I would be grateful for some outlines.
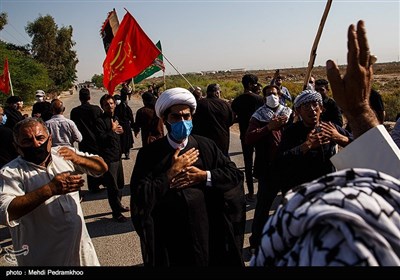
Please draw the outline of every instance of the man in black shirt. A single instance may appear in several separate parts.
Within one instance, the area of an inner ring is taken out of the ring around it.
[[[76,107],[71,110],[70,117],[71,120],[74,121],[82,135],[82,141],[78,145],[80,151],[87,152],[93,154],[98,154],[99,152],[95,132],[95,127],[96,119],[100,117],[103,112],[99,106],[90,104],[90,92],[88,88],[81,88],[79,92],[79,97],[81,105]],[[100,190],[99,186],[101,185],[101,177],[98,178],[87,175],[87,182],[89,191],[96,192]]]
[[[104,94],[100,100],[100,104],[104,112],[96,121],[96,135],[98,140],[99,150],[99,155],[104,159],[108,166],[108,171],[103,176],[103,183],[107,189],[109,203],[112,210],[112,217],[118,222],[126,222],[127,218],[121,213],[129,211],[129,207],[124,207],[121,202],[122,194],[122,190],[124,186],[124,178],[123,167],[121,159],[121,153],[120,136],[124,131],[117,118],[114,114],[116,106],[114,97],[108,94]]]
[[[45,122],[51,118],[52,116],[51,107],[51,103],[46,101],[45,92],[42,90],[37,90],[35,93],[36,100],[37,102],[33,105],[32,110],[32,117],[40,118]]]
[[[253,160],[254,146],[245,143],[245,135],[249,125],[249,121],[254,112],[260,107],[264,105],[263,97],[254,93],[256,87],[258,82],[258,77],[252,74],[247,74],[242,77],[242,84],[244,88],[244,93],[240,95],[234,99],[231,105],[232,110],[236,115],[236,119],[239,124],[241,144],[242,148],[245,168],[245,174],[248,191],[247,197],[249,201],[253,201],[255,199],[254,195],[253,174]]]

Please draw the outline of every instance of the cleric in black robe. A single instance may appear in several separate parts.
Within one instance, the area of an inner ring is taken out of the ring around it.
[[[131,215],[133,224],[140,238],[143,261],[145,266],[243,266],[242,252],[245,221],[245,207],[243,183],[243,174],[229,158],[225,156],[212,140],[200,136],[190,135],[192,114],[196,108],[196,101],[190,92],[182,88],[174,88],[161,93],[155,107],[157,115],[163,119],[168,131],[168,135],[139,150],[131,180]]]

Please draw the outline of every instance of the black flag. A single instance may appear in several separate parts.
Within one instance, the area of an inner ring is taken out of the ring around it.
[[[117,15],[115,9],[112,10],[114,11],[109,12],[107,18],[103,24],[103,25],[101,29],[101,35],[106,53],[107,53],[109,47],[118,29],[119,25],[119,23]]]

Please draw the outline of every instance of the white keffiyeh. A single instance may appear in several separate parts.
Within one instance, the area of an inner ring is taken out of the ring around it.
[[[386,174],[368,169],[355,168],[335,172],[289,191],[286,195],[283,202],[264,227],[261,245],[257,253],[251,260],[250,266],[400,266],[400,181]]]
[[[155,110],[158,117],[161,119],[165,110],[174,105],[182,104],[187,105],[193,109],[193,113],[195,112],[197,104],[194,95],[186,89],[177,87],[176,88],[172,88],[165,91],[160,95],[156,102],[155,106]]]

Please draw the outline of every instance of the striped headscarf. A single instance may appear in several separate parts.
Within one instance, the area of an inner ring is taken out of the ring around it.
[[[298,108],[302,105],[311,102],[317,102],[321,104],[322,106],[322,96],[316,91],[312,89],[307,89],[303,91],[295,98],[294,103],[294,108]]]

